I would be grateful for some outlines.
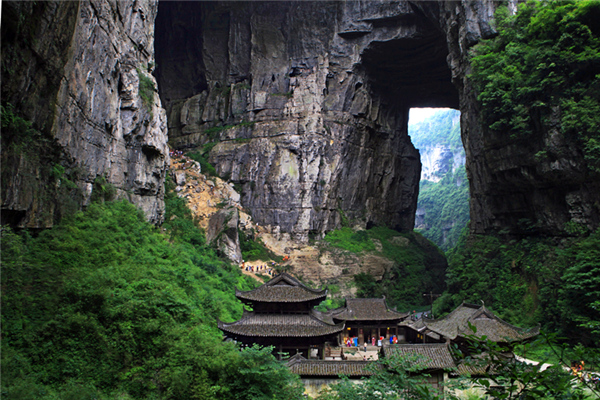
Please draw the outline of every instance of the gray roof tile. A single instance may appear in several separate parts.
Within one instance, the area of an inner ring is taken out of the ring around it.
[[[346,299],[346,306],[338,309],[330,311],[332,317],[337,320],[354,321],[377,320],[400,320],[407,317],[409,313],[400,313],[389,309],[384,298],[356,298],[352,299]]]
[[[440,344],[437,343],[433,344],[407,344],[384,346],[383,349],[385,357],[388,357],[393,354],[398,354],[410,358],[415,357],[414,364],[420,366],[420,370],[453,369],[457,368],[455,362],[450,352],[448,345],[444,343]]]
[[[309,314],[256,314],[253,312],[245,312],[243,316],[240,320],[230,323],[224,323],[218,320],[218,326],[222,331],[241,336],[268,337],[313,337],[324,336],[341,332],[344,329],[345,323],[332,324],[322,321],[313,313]]]
[[[249,291],[240,291],[236,288],[236,296],[241,300],[261,302],[291,303],[311,301],[320,299],[325,300],[327,294],[327,290],[318,290],[309,288],[287,273],[282,273],[259,287]]]

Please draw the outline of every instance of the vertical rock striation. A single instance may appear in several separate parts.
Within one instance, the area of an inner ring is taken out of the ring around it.
[[[408,108],[418,105],[458,106],[458,95],[450,80],[450,72],[446,65],[446,43],[442,33],[407,2],[270,2],[160,3],[157,25],[157,73],[161,96],[168,110],[170,139],[176,148],[196,148],[211,143],[210,159],[219,173],[242,185],[242,204],[249,209],[257,222],[304,241],[312,234],[319,234],[338,227],[347,220],[364,227],[375,224],[386,225],[401,230],[411,230],[414,224],[420,167],[419,157],[407,134]],[[187,83],[181,76],[191,77]]]
[[[156,84],[151,72],[154,67],[154,22],[157,10],[157,1],[112,2],[100,1],[58,2],[3,2],[2,29],[2,104],[11,104],[18,116],[29,121],[42,138],[48,142],[45,157],[34,156],[15,145],[19,135],[3,138],[3,162],[2,206],[3,216],[16,226],[36,228],[49,227],[60,215],[61,199],[56,197],[55,187],[67,182],[78,188],[77,207],[84,206],[93,198],[114,191],[117,197],[129,199],[143,210],[150,221],[161,222],[164,211],[163,191],[168,158],[166,114],[156,93]]]
[[[14,118],[2,136],[2,219],[18,227],[48,227],[69,209],[86,205],[94,196],[106,197],[114,186],[117,195],[137,203],[154,223],[163,220],[163,183],[168,162],[166,114],[156,93],[153,68],[167,112],[170,143],[179,148],[204,148],[220,174],[242,186],[242,203],[260,224],[304,241],[312,234],[320,235],[347,222],[364,227],[379,223],[406,231],[413,227],[420,170],[419,156],[407,134],[408,108],[418,106],[443,106],[461,109],[461,128],[470,185],[471,230],[477,233],[518,232],[525,219],[539,231],[553,235],[572,222],[594,229],[600,222],[596,182],[586,181],[581,152],[549,128],[529,143],[514,143],[508,135],[497,137],[480,124],[478,98],[469,80],[469,49],[481,39],[495,35],[491,22],[497,1],[474,1],[224,2],[88,1],[73,2],[2,2],[2,102],[10,114],[32,123],[33,131]],[[534,157],[543,148],[562,157],[543,161]],[[154,62],[154,44],[159,63]],[[513,10],[517,0],[508,2]]]

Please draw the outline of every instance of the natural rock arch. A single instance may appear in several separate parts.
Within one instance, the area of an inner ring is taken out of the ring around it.
[[[219,142],[211,153],[211,160],[221,174],[228,175],[243,187],[242,202],[261,225],[274,226],[302,240],[311,232],[321,233],[338,227],[347,218],[364,227],[379,224],[406,231],[413,228],[420,170],[419,157],[407,134],[408,110],[414,106],[459,106],[459,93],[451,81],[451,72],[447,62],[448,44],[443,31],[422,9],[408,2],[371,2],[366,6],[358,2],[220,3],[165,3],[160,4],[156,27],[157,77],[162,98],[169,115],[170,139],[175,147],[198,147],[215,140]],[[218,130],[218,138],[211,137],[218,127],[230,127]]]

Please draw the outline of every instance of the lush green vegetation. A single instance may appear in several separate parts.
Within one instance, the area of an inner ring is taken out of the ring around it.
[[[261,260],[264,261],[273,260],[278,262],[282,261],[282,257],[276,255],[265,246],[261,239],[255,236],[249,237],[243,230],[239,230],[240,247],[241,247],[243,259],[247,261]]]
[[[413,123],[409,121],[408,130],[413,145],[418,149],[422,149],[436,145],[444,146],[454,152],[461,152],[464,156],[464,152],[460,135],[460,122],[459,124],[460,113],[458,110],[448,109],[439,109],[432,115],[421,122]]]
[[[510,16],[506,9],[501,7],[496,15],[499,35],[476,46],[473,51],[473,73],[471,78],[479,90],[483,119],[491,134],[510,135],[512,140],[533,142],[537,136],[551,127],[581,150],[587,163],[590,179],[596,179],[600,159],[597,147],[600,122],[599,104],[600,94],[600,1],[530,2],[520,5],[518,15]],[[550,239],[542,237],[513,238],[484,236],[463,237],[459,246],[449,253],[448,291],[437,303],[438,311],[448,310],[464,301],[476,302],[482,300],[510,322],[528,325],[539,323],[549,331],[559,333],[573,343],[597,346],[600,341],[600,234],[571,221],[566,226],[563,239]],[[536,158],[561,158],[569,155],[552,153],[550,148],[537,153]],[[524,219],[520,229],[525,232],[530,228]]]
[[[454,173],[449,170],[439,182],[421,181],[418,202],[418,208],[424,210],[423,223],[427,228],[419,231],[427,238],[435,243],[442,249],[447,251],[456,245],[463,229],[467,226],[469,219],[469,189],[464,164]]]
[[[450,310],[463,301],[476,303],[481,300],[505,319],[511,322],[526,325],[540,324],[550,332],[557,332],[573,343],[582,343],[589,346],[597,346],[600,341],[600,308],[598,302],[600,292],[600,230],[588,235],[557,241],[540,238],[515,239],[505,243],[502,239],[489,236],[463,236],[460,245],[449,253],[449,267],[447,276],[448,290],[436,303],[436,313]]]
[[[418,204],[418,214],[423,216],[416,222],[419,224],[418,231],[445,251],[455,246],[462,231],[469,219],[469,193],[468,182],[464,165],[455,166],[454,157],[450,159],[435,172],[436,181],[425,179],[420,180]],[[421,122],[409,125],[409,134],[413,143],[419,150],[422,156],[436,147],[442,147],[464,159],[465,155],[460,136],[459,111],[449,109],[438,111],[430,117]]]
[[[333,247],[358,254],[367,252],[385,257],[393,261],[393,266],[384,276],[381,282],[377,282],[371,275],[365,273],[357,274],[354,278],[358,297],[379,297],[385,295],[389,305],[400,309],[407,310],[415,306],[427,304],[427,300],[421,294],[432,291],[439,294],[444,288],[444,276],[446,265],[444,257],[437,247],[417,233],[401,233],[385,227],[375,227],[371,229],[354,232],[351,228],[345,228],[327,233],[323,241]]]
[[[343,249],[357,254],[366,251],[371,251],[375,250],[375,246],[370,237],[367,231],[363,230],[355,231],[348,227],[343,227],[340,229],[328,232],[325,237],[324,241],[335,247]]]
[[[61,224],[34,237],[24,232],[17,234],[7,229],[2,229],[2,396],[15,399],[91,399],[95,398],[222,399],[300,398],[302,390],[297,379],[271,355],[271,349],[248,348],[240,352],[233,343],[223,343],[215,319],[232,320],[241,316],[242,306],[235,298],[233,288],[250,289],[255,283],[240,274],[236,268],[218,259],[204,243],[204,235],[196,228],[182,199],[169,192],[167,199],[166,235],[145,221],[145,217],[127,202],[92,203],[87,210],[62,220]]]
[[[209,176],[218,176],[217,172],[213,165],[209,163],[208,159],[210,152],[219,142],[212,142],[206,144],[202,147],[201,151],[196,152],[192,152],[186,153],[186,156],[200,163],[202,173]]]
[[[154,101],[154,93],[155,89],[153,80],[138,68],[137,72],[139,80],[138,88],[138,92],[142,100],[143,104],[151,114]]]
[[[471,78],[478,89],[482,108],[482,119],[490,131],[500,135],[509,135],[515,141],[531,141],[543,131],[555,130],[581,149],[590,171],[600,172],[600,3],[596,1],[530,1],[519,6],[519,12],[512,17],[504,6],[499,8],[496,17],[499,36],[483,41],[475,47],[472,61],[473,71]],[[552,160],[567,156],[554,148],[545,147],[540,149],[538,156]]]

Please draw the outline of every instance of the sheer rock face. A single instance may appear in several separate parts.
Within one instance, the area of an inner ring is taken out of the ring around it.
[[[600,220],[597,203],[598,183],[587,180],[580,152],[553,130],[539,132],[538,140],[525,144],[511,142],[509,133],[501,138],[490,134],[480,123],[477,95],[469,83],[468,51],[478,40],[495,34],[490,22],[497,3],[492,1],[211,2],[104,1],[2,2],[2,102],[14,105],[16,112],[53,141],[52,153],[38,159],[9,153],[3,135],[2,172],[2,214],[18,227],[48,227],[56,218],[61,199],[51,197],[48,166],[56,163],[66,168],[82,195],[76,201],[80,207],[91,201],[97,177],[103,177],[117,189],[117,194],[138,204],[153,222],[163,220],[163,184],[168,162],[166,116],[158,97],[145,105],[139,93],[140,74],[153,82],[154,46],[159,60],[156,70],[161,97],[168,111],[168,128],[173,146],[191,149],[215,142],[209,156],[219,172],[243,186],[242,203],[261,225],[303,240],[340,226],[345,217],[363,227],[378,223],[406,231],[413,227],[420,170],[419,156],[407,134],[408,108],[418,106],[447,106],[461,109],[461,126],[471,193],[471,231],[484,234],[506,229],[517,233],[524,217],[544,232],[562,231],[569,221],[596,228]],[[556,160],[538,160],[533,156],[545,147],[566,157]]]
[[[467,52],[478,40],[492,36],[494,32],[489,23],[497,4],[493,2],[455,2],[440,3],[439,25],[443,30],[448,41],[449,55],[448,59],[452,72],[452,79],[460,94],[461,133],[466,155],[467,172],[470,183],[470,197],[471,232],[480,234],[504,232],[521,235],[540,234],[551,236],[564,234],[567,224],[574,223],[595,230],[600,224],[600,206],[597,200],[600,190],[600,183],[589,175],[581,150],[556,128],[557,124],[549,123],[537,130],[535,137],[525,142],[512,139],[511,132],[495,133],[481,124],[477,93],[468,80],[470,69]],[[535,155],[541,151],[561,155],[554,159],[541,159]],[[517,1],[511,1],[508,8],[515,12]],[[556,110],[557,121],[561,110]]]
[[[168,158],[166,114],[155,94],[156,83],[150,72],[154,64],[154,22],[157,10],[157,1],[113,2],[99,1],[61,2],[3,2],[2,49],[2,100],[14,105],[16,111],[55,143],[57,156],[50,161],[65,168],[75,176],[74,182],[80,189],[79,207],[87,205],[98,186],[93,182],[102,177],[115,188],[117,197],[128,199],[141,208],[151,222],[162,222],[164,210],[163,191]],[[3,215],[19,216],[11,220],[16,226],[36,228],[50,227],[56,216],[57,200],[49,198],[48,182],[42,182],[44,165],[33,165],[23,153],[15,156],[20,159],[11,165],[11,176],[3,185],[2,201]],[[140,97],[140,79],[147,80],[146,101]],[[13,18],[20,22],[9,23]]]
[[[469,69],[468,52],[479,40],[496,34],[490,22],[498,2],[489,1],[413,2],[368,1],[362,2],[267,2],[163,3],[157,22],[160,91],[169,112],[170,136],[175,147],[191,148],[217,142],[209,156],[219,172],[244,186],[242,202],[259,222],[301,239],[338,227],[345,216],[359,225],[382,224],[407,231],[413,227],[420,165],[418,155],[408,140],[406,129],[407,109],[416,106],[447,106],[461,109],[461,126],[471,193],[471,232],[478,233],[508,232],[557,234],[571,221],[595,228],[600,220],[595,198],[600,188],[586,177],[581,154],[553,130],[539,131],[537,140],[526,143],[514,143],[509,132],[498,138],[481,125],[477,94],[468,79]],[[565,158],[551,161],[536,160],[534,154],[548,148]],[[508,5],[515,10],[516,0]]]
[[[243,186],[242,202],[258,223],[301,240],[339,227],[345,217],[363,227],[379,223],[401,230],[411,230],[414,224],[420,167],[419,156],[406,132],[409,106],[425,105],[458,107],[458,93],[452,84],[446,61],[447,45],[440,29],[407,2],[377,2],[322,2],[160,3],[157,24],[157,73],[161,96],[168,110],[170,140],[176,148],[193,148],[217,141],[210,153],[210,160],[221,175],[226,175]]]
[[[261,225],[276,227],[301,239],[338,227],[345,215],[362,227],[381,223],[399,229],[411,229],[414,220],[419,170],[419,158],[406,134],[407,108],[417,106],[447,106],[461,109],[461,127],[471,194],[471,232],[478,233],[508,232],[523,233],[523,220],[547,235],[562,231],[570,220],[593,228],[599,225],[598,207],[593,204],[599,187],[585,178],[583,157],[555,132],[541,130],[537,141],[516,144],[507,133],[498,138],[481,125],[477,95],[469,81],[468,51],[481,39],[495,35],[491,22],[497,3],[492,1],[412,2],[366,1],[362,2],[261,2],[184,4],[162,3],[157,22],[158,75],[160,90],[169,111],[170,136],[176,148],[196,147],[218,141],[209,156],[219,172],[244,186],[242,202]],[[536,160],[534,154],[548,148],[566,157],[555,161]],[[508,3],[515,11],[517,0]]]

